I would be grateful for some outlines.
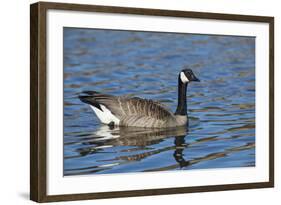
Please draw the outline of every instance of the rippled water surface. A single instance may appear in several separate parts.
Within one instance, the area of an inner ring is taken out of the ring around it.
[[[77,175],[176,170],[240,167],[255,166],[255,37],[245,37],[205,35],[119,31],[87,29],[64,28],[64,175]],[[177,103],[177,78],[179,71],[185,66],[189,66],[202,82],[189,83],[187,91],[187,100],[190,123],[188,128],[165,130],[159,130],[132,128],[118,128],[112,129],[100,123],[89,106],[81,102],[78,98],[79,93],[84,90],[93,90],[109,94],[136,96],[160,101],[175,111]]]

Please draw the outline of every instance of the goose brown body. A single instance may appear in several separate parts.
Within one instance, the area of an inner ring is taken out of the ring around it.
[[[110,110],[113,115],[121,121],[117,124],[120,126],[133,127],[144,127],[159,128],[170,127],[183,126],[187,124],[187,116],[174,115],[167,107],[159,102],[146,99],[135,97],[131,98],[124,96],[115,96],[103,94],[93,91],[86,91],[80,96],[80,100],[93,106],[97,105],[96,106],[100,109],[98,105],[102,105],[109,110]]]

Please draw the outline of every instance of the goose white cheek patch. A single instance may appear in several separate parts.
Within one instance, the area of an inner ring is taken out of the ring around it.
[[[181,81],[184,83],[185,83],[189,82],[188,78],[186,76],[182,71],[180,74]]]

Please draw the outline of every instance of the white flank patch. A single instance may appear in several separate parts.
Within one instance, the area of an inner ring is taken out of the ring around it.
[[[102,110],[102,111],[99,109],[95,107],[90,105],[101,122],[105,124],[108,124],[113,121],[115,125],[119,125],[120,120],[115,116],[112,114],[110,110],[105,107],[105,106],[100,104],[100,106]]]
[[[189,81],[185,74],[183,73],[185,72],[181,72],[180,75],[181,81],[184,83],[190,82]]]

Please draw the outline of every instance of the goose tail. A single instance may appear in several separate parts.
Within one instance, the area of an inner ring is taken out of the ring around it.
[[[83,102],[90,105],[90,106],[96,114],[102,123],[107,124],[110,126],[119,125],[120,119],[114,115],[110,109],[106,104],[107,103],[100,102],[101,99],[107,99],[105,98],[110,97],[109,95],[105,95],[95,91],[84,91],[77,97]]]
[[[95,100],[95,96],[101,93],[94,91],[83,91],[83,92],[78,95],[80,96],[78,96],[81,101],[85,103],[95,107],[101,110],[102,112],[102,109],[100,103],[99,103]]]

